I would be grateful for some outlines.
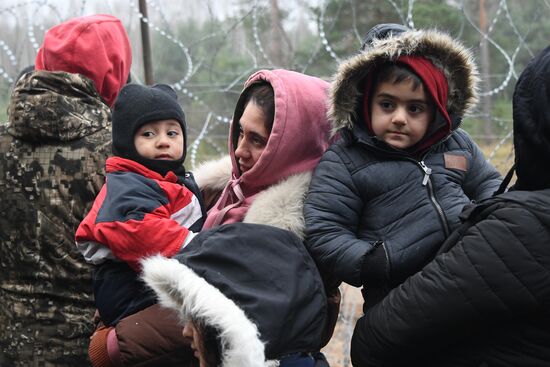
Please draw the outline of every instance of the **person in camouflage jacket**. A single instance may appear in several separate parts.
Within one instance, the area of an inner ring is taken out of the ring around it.
[[[9,123],[0,126],[0,275],[0,366],[87,366],[87,350],[89,338],[93,331],[92,319],[94,311],[91,287],[91,272],[74,245],[74,232],[102,186],[105,160],[111,149],[111,114],[109,106],[128,79],[131,62],[131,50],[126,32],[118,19],[107,15],[94,15],[71,20],[48,30],[36,61],[37,70],[24,74],[15,84],[8,109]],[[105,37],[110,37],[111,48],[102,56],[97,47],[88,47],[93,57],[77,47],[81,42],[91,46]],[[56,55],[49,53],[50,44],[52,52],[64,51]],[[98,87],[98,80],[109,82]],[[117,69],[117,75],[112,75],[112,69]]]

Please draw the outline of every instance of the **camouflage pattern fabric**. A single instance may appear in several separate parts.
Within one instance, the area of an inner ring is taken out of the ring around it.
[[[14,88],[8,109],[9,121],[9,132],[15,137],[29,141],[42,143],[46,141],[67,142],[88,136],[93,133],[107,128],[110,124],[110,111],[96,90],[92,80],[80,75],[62,72],[35,71],[24,75],[17,83]]]
[[[87,347],[94,327],[92,323],[94,310],[90,267],[83,260],[74,243],[74,232],[93,202],[103,183],[104,162],[111,148],[110,110],[100,99],[91,80],[76,74],[36,71],[23,76],[14,87],[8,111],[9,123],[0,127],[0,366],[88,366]]]

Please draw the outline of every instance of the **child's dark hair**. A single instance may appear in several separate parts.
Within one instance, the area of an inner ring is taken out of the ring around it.
[[[409,67],[403,64],[395,63],[386,63],[375,70],[372,85],[374,89],[379,83],[388,82],[392,84],[398,84],[404,81],[410,80],[413,84],[413,90],[416,90],[419,86],[423,86],[423,82],[419,76]]]
[[[244,110],[249,102],[253,102],[262,110],[266,120],[265,128],[270,133],[273,125],[275,109],[274,92],[271,84],[264,82],[257,82],[248,87],[243,94],[242,109]]]
[[[221,366],[222,358],[222,354],[223,348],[220,336],[220,331],[214,327],[206,323],[200,319],[193,319],[192,321],[195,325],[202,339],[205,362],[208,367],[214,367]]]

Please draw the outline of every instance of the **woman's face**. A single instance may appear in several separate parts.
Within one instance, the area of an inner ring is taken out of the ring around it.
[[[239,121],[239,136],[235,153],[241,173],[242,174],[253,168],[259,159],[267,144],[269,137],[269,132],[266,128],[266,119],[263,111],[252,99],[246,106],[242,115]]]
[[[188,320],[185,324],[182,332],[183,336],[186,340],[190,342],[190,346],[194,352],[194,356],[199,360],[200,367],[207,367],[206,357],[204,347],[204,342],[198,328],[195,325],[192,320]]]

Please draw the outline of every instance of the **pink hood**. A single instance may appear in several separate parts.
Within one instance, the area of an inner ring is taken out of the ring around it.
[[[238,102],[229,135],[229,150],[232,162],[232,177],[215,206],[210,211],[204,228],[209,228],[217,225],[242,221],[250,205],[258,193],[266,188],[295,174],[312,171],[329,145],[331,127],[326,116],[328,83],[318,78],[287,70],[261,70],[252,75],[245,84],[244,89],[258,81],[268,81],[273,88],[275,99],[275,114],[271,133],[266,147],[259,159],[252,169],[240,176],[234,152],[236,148],[233,143],[236,123],[241,117],[236,115],[240,107]]]
[[[48,30],[45,35],[43,43],[38,52],[35,62],[35,70],[58,71],[80,74],[92,80],[97,90],[111,108],[119,92],[126,83],[128,79],[132,59],[130,43],[126,32],[119,19],[111,15],[99,14],[71,19]]]

